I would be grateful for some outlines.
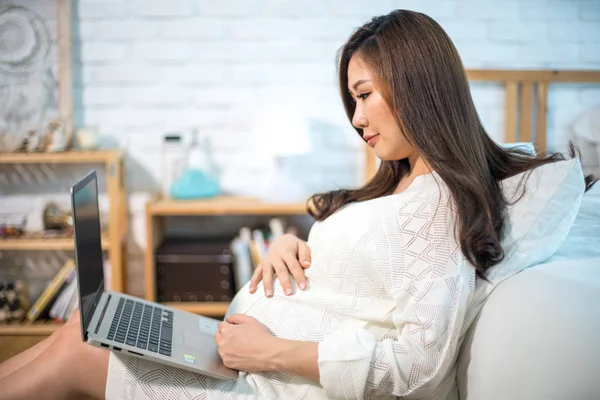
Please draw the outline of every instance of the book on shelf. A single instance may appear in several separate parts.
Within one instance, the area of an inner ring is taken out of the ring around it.
[[[73,259],[68,259],[63,266],[48,284],[45,289],[27,313],[27,320],[33,322],[43,317],[47,317],[61,321],[68,317],[66,310],[68,305],[72,303],[72,297],[77,295],[77,287],[75,263]]]
[[[64,322],[68,317],[68,310],[71,305],[76,298],[77,300],[77,277],[73,276],[61,291],[52,305],[49,312],[49,317],[59,322]]]
[[[52,279],[45,289],[28,312],[26,318],[31,322],[42,319],[53,320],[60,323],[67,321],[79,307],[79,297],[77,273],[74,260],[70,258]],[[104,274],[110,274],[110,263],[106,259],[104,262]],[[110,281],[105,281],[105,289],[110,290]]]
[[[272,218],[268,224],[268,228],[264,229],[253,229],[246,227],[241,228],[238,235],[231,241],[231,250],[235,257],[234,266],[234,276],[237,289],[238,290],[250,281],[254,271],[268,251],[270,245],[279,237],[295,228],[291,226],[286,228],[284,222],[279,218]]]

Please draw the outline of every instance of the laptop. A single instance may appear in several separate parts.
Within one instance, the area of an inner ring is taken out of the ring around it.
[[[105,290],[98,197],[97,171],[93,170],[71,187],[71,196],[75,242],[75,253],[78,283],[82,337],[83,341],[91,345],[183,369],[220,379],[237,379],[238,371],[227,368],[218,354],[214,336],[218,328],[219,320],[202,316],[168,307],[132,296]]]

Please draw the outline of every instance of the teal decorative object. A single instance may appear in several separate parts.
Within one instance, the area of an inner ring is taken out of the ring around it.
[[[220,186],[218,178],[218,170],[212,156],[210,138],[201,141],[197,131],[194,131],[190,148],[186,157],[186,161],[184,169],[180,177],[171,184],[169,191],[171,198],[185,200],[198,199],[216,197],[220,192]]]
[[[212,178],[202,171],[197,169],[189,169],[184,171],[180,178],[173,183],[170,189],[170,196],[175,199],[187,200],[216,197],[220,191],[220,189],[218,181]]]

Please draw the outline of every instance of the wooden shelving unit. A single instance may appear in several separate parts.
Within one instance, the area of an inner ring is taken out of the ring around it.
[[[122,152],[119,150],[102,150],[98,151],[73,151],[49,153],[0,153],[0,163],[5,164],[77,164],[87,164],[100,163],[105,164],[110,158],[122,158]]]
[[[226,196],[213,199],[190,201],[181,201],[170,199],[159,200],[149,203],[147,210],[154,216],[196,215],[267,215],[271,214],[288,215],[302,214],[306,213],[306,205],[302,203],[276,204],[265,203],[255,199],[239,197],[224,197]]]
[[[155,252],[157,247],[161,242],[164,235],[164,217],[173,216],[216,216],[239,215],[307,215],[307,208],[306,203],[267,203],[251,198],[222,196],[213,199],[189,201],[184,201],[169,199],[155,199],[146,204],[146,236],[145,259],[146,300],[156,301],[156,275]],[[225,314],[230,303],[226,302],[164,302],[165,305],[190,312],[207,316],[221,316]]]
[[[72,250],[74,249],[74,242],[72,237],[45,237],[41,234],[36,235],[27,235],[17,238],[4,238],[0,239],[0,251],[49,251]],[[102,240],[102,248],[107,251],[111,249],[110,240],[108,234],[104,234]]]
[[[6,335],[7,336],[47,336],[51,334],[63,324],[49,321],[47,322],[43,321],[41,322],[36,322],[32,323],[26,322],[13,322],[4,324],[0,324],[0,336]]]
[[[126,289],[125,272],[127,222],[127,210],[126,193],[124,183],[124,159],[122,150],[85,151],[71,151],[55,153],[0,153],[0,164],[101,164],[105,170],[107,190],[110,204],[108,230],[103,234],[102,243],[103,250],[107,251],[112,270],[111,290],[122,292]],[[72,237],[47,237],[39,233],[28,233],[20,237],[0,239],[0,251],[68,251],[74,249],[74,242]],[[0,324],[0,335],[45,335],[50,333],[61,324],[40,322],[32,324],[26,323]]]

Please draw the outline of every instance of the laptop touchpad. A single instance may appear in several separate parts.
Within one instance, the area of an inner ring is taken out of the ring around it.
[[[184,345],[195,348],[207,350],[205,349],[214,348],[215,344],[214,336],[203,333],[196,331],[188,330],[184,330],[183,335],[183,339]]]

